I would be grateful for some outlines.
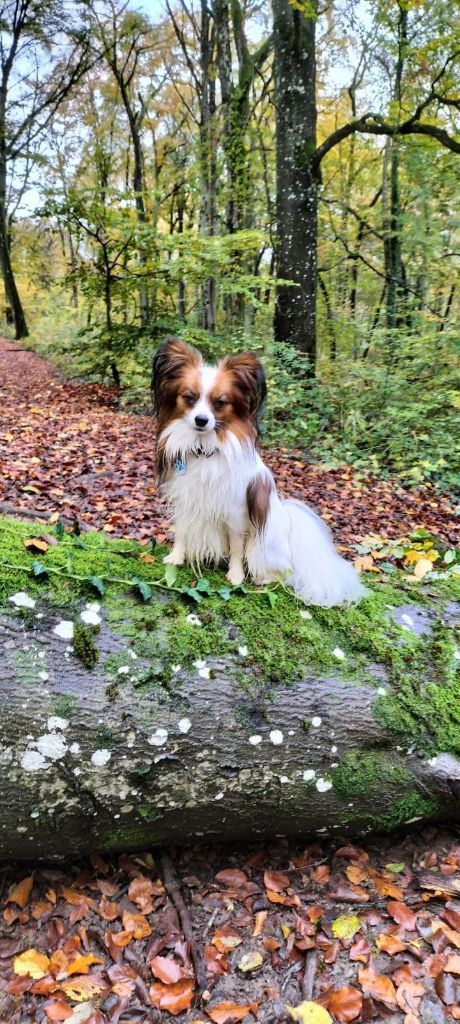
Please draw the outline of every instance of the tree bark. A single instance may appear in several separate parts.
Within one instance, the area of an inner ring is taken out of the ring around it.
[[[275,79],[277,192],[276,197],[277,239],[277,278],[293,282],[277,286],[274,326],[276,340],[291,343],[308,356],[311,372],[314,372],[316,341],[317,217],[317,179],[311,172],[311,158],[316,148],[316,100],[315,21],[294,8],[288,0],[274,0],[274,69]]]
[[[97,644],[99,659],[93,668],[86,668],[74,650],[78,649],[53,631],[62,618],[78,621],[83,602],[61,612],[44,593],[33,610],[4,607],[0,614],[0,663],[2,728],[0,738],[0,857],[22,859],[59,858],[95,850],[130,850],[158,844],[213,840],[256,839],[282,834],[291,836],[360,835],[415,819],[460,820],[460,761],[450,753],[438,753],[435,759],[392,734],[376,714],[376,682],[388,686],[383,666],[373,665],[374,679],[366,671],[354,678],[301,663],[297,681],[254,690],[255,668],[239,655],[217,650],[206,659],[212,678],[203,678],[197,666],[177,670],[172,682],[159,672],[157,656],[132,658],[127,632],[143,610],[133,596],[123,602],[123,633],[116,633],[105,604]],[[441,612],[435,602],[429,611],[411,604],[411,619],[428,630]],[[446,620],[459,619],[460,606],[450,603],[441,610]],[[404,606],[391,613],[400,622]],[[160,628],[157,652],[165,640]],[[158,601],[166,609],[167,595]]]
[[[0,157],[0,266],[4,284],[6,297],[13,319],[15,330],[15,339],[20,339],[28,336],[28,329],[25,315],[17,287],[11,262],[9,238],[7,223],[6,194],[6,165]],[[0,148],[2,145],[2,140],[0,140]]]

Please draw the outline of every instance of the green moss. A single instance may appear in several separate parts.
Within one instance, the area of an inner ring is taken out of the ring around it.
[[[331,773],[331,777],[335,791],[344,797],[361,795],[367,793],[375,786],[379,786],[384,782],[386,789],[389,785],[396,786],[406,786],[410,781],[410,776],[404,765],[394,764],[394,755],[384,752],[363,753],[358,750],[350,750],[345,755],[340,764]]]
[[[148,843],[148,830],[145,825],[133,825],[107,830],[102,833],[100,838],[101,844],[101,849],[108,851],[113,850],[115,851],[132,849],[132,851],[138,850],[144,844]]]
[[[87,669],[93,668],[99,659],[99,651],[95,643],[94,638],[95,628],[77,622],[74,626],[73,646],[75,653]]]
[[[389,831],[409,822],[415,818],[425,818],[435,815],[439,808],[436,800],[423,797],[418,791],[414,790],[407,796],[395,801],[391,809],[387,812],[374,819],[374,824],[376,828]]]
[[[65,694],[56,698],[53,704],[53,713],[66,719],[70,719],[76,711],[78,706],[75,698],[70,695]]]

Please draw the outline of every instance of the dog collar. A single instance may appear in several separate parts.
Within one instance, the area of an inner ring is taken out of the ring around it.
[[[200,448],[191,449],[189,454],[196,458],[204,457],[209,458],[214,455],[218,453],[219,449],[214,449],[211,451],[207,451]],[[177,459],[174,464],[174,467],[177,473],[181,476],[185,475],[187,467],[187,462],[183,459]]]

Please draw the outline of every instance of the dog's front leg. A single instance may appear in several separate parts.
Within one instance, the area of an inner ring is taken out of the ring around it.
[[[227,579],[235,586],[241,584],[244,579],[245,573],[243,561],[244,549],[244,537],[241,533],[235,532],[230,529],[229,532],[230,554],[229,561],[229,567],[227,575]]]
[[[170,553],[163,558],[163,563],[179,566],[183,565],[185,561],[185,541],[181,531],[176,527],[173,547]]]

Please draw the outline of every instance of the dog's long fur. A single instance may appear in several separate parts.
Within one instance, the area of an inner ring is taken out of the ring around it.
[[[258,422],[266,394],[265,375],[258,357],[252,353],[226,357],[216,366],[208,366],[197,351],[177,338],[169,337],[160,347],[154,359],[152,386],[158,421],[158,470],[163,490],[173,510],[175,525],[175,543],[165,562],[178,565],[188,562],[194,566],[228,560],[228,580],[235,585],[242,582],[246,573],[257,584],[282,577],[306,603],[327,607],[360,599],[364,591],[352,566],[341,558],[335,549],[328,529],[316,513],[300,502],[278,497],[273,477],[256,450]]]

